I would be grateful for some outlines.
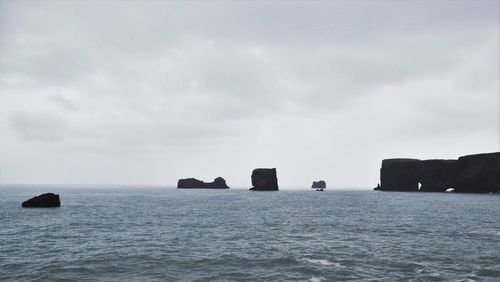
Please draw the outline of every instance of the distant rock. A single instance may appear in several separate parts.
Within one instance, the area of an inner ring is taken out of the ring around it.
[[[450,160],[434,159],[432,160],[422,160],[420,163],[420,171],[418,179],[421,185],[420,190],[418,191],[427,192],[446,192],[447,189],[452,188],[453,184],[453,180],[456,174],[457,160]]]
[[[213,182],[209,182],[207,183],[197,179],[193,178],[182,179],[178,180],[177,188],[181,188],[180,189],[184,188],[199,189],[226,189],[230,188],[227,185],[225,180],[221,177],[216,177]]]
[[[46,193],[32,198],[22,203],[22,207],[27,208],[43,208],[60,207],[61,203],[60,204],[60,199],[58,194],[50,193]]]
[[[404,159],[387,159],[382,161],[382,166],[380,173],[381,185],[379,185],[373,190],[390,191],[412,191],[433,192],[442,192],[451,191],[459,193],[500,193],[500,152],[462,156],[457,160],[448,160],[438,159],[430,160]],[[417,187],[421,184],[420,191]]]
[[[488,153],[463,156],[458,159],[456,171],[456,176],[453,184],[454,192],[465,193],[495,193],[500,191],[500,152]]]
[[[252,181],[252,185],[253,187],[249,190],[260,191],[279,191],[278,185],[276,168],[258,168],[253,170],[251,177]]]
[[[382,166],[380,172],[380,179],[381,185],[375,189],[377,190],[386,191],[418,191],[418,180],[420,168],[420,160],[416,159],[386,159],[382,161]]]
[[[325,189],[326,187],[326,182],[323,180],[319,180],[321,181],[313,181],[312,188],[320,188]]]

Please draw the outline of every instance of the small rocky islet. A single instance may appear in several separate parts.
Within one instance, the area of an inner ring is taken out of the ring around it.
[[[316,190],[317,191],[324,191],[325,188],[326,190],[326,182],[324,180],[321,180],[317,181],[313,181],[311,188]]]
[[[324,180],[321,180],[317,181],[313,181],[311,188],[316,189],[325,189],[326,187],[326,182]]]
[[[45,193],[38,196],[36,196],[24,202],[20,205],[24,208],[47,208],[60,207],[61,205],[60,198],[58,194],[50,193]]]
[[[177,188],[180,189],[228,189],[230,188],[226,183],[225,179],[221,177],[216,177],[213,182],[206,182],[193,178],[179,179],[178,181]]]

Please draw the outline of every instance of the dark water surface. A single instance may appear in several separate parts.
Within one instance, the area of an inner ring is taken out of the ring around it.
[[[240,190],[179,190],[161,187],[105,187],[13,186],[1,185],[0,190],[0,281],[51,281],[55,280],[104,281],[370,281],[500,281],[500,196],[420,193],[390,193],[362,191],[301,191],[255,192]],[[23,209],[20,202],[43,192],[55,192],[60,194],[63,206],[55,209]]]

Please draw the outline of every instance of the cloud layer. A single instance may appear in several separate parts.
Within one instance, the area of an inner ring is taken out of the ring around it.
[[[380,159],[388,157],[453,158],[464,154],[499,150],[499,1],[425,1],[401,2],[390,1],[272,2],[173,2],[1,1],[0,6],[0,115],[0,183],[64,183],[175,184],[178,178],[193,176],[207,180],[223,175],[232,186],[249,187],[251,170],[256,167],[277,167],[281,186],[303,187],[318,179],[326,179],[330,187],[367,187],[377,184]]]

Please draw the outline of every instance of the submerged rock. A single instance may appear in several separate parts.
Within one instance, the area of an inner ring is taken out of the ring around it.
[[[276,168],[258,168],[253,170],[251,177],[253,187],[249,190],[262,191],[275,191],[279,190],[278,185]]]
[[[381,183],[380,187],[377,187],[376,190],[387,191],[418,191],[418,181],[420,166],[420,160],[416,159],[384,159],[382,162],[382,166],[380,172],[380,179]]]
[[[225,180],[221,177],[216,177],[213,182],[209,182],[207,183],[200,180],[194,178],[180,179],[178,181],[177,188],[192,188],[197,189],[195,188],[204,189],[226,189],[230,188],[227,185]]]
[[[319,180],[321,181],[313,181],[312,187],[310,188],[322,188],[322,189],[326,188],[326,182],[323,180]]]
[[[43,208],[60,207],[61,203],[60,204],[60,199],[58,194],[50,193],[46,193],[32,198],[22,203],[22,207],[27,208]]]
[[[455,192],[468,193],[495,193],[500,191],[500,152],[488,153],[463,156],[458,159],[455,178],[453,182],[453,187]]]
[[[425,160],[421,161],[420,166],[420,173],[418,179],[421,185],[421,186],[419,191],[426,192],[444,192],[453,186],[453,180],[456,174],[457,160],[450,160],[435,159],[431,160]]]

